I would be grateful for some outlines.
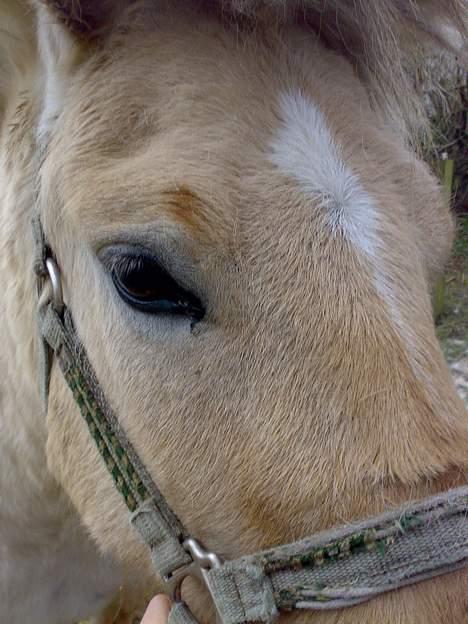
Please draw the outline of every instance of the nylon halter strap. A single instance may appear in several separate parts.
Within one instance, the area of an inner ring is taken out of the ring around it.
[[[129,511],[131,524],[149,548],[154,566],[177,601],[171,612],[171,624],[194,624],[195,620],[185,604],[180,601],[180,587],[185,576],[194,575],[202,579],[211,594],[219,618],[223,624],[241,624],[245,622],[272,622],[281,612],[296,609],[339,609],[364,602],[385,592],[468,566],[468,486],[461,487],[360,522],[317,534],[310,538],[223,563],[214,553],[207,552],[190,536],[169,506],[140,460],[106,400],[74,328],[70,312],[63,302],[58,268],[45,241],[40,222],[36,220],[34,226],[36,247],[35,266],[39,287],[38,321],[43,355],[41,370],[43,393],[46,399],[52,358],[56,359],[107,468]],[[45,289],[44,285],[49,279],[53,288]]]

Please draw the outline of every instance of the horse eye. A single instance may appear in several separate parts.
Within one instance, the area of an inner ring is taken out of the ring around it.
[[[119,257],[114,264],[111,271],[112,278],[117,291],[122,299],[130,306],[146,313],[157,314],[161,313],[183,315],[197,321],[201,320],[205,313],[202,303],[197,297],[179,285],[165,269],[160,265],[156,259],[142,255],[126,255]]]

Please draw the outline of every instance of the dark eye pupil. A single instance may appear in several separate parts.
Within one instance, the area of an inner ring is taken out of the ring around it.
[[[124,256],[119,259],[112,269],[112,277],[117,290],[124,301],[133,307],[145,312],[154,314],[159,313],[183,314],[197,320],[201,319],[204,314],[203,306],[197,297],[179,285],[165,269],[154,259],[141,256]]]
[[[171,278],[160,270],[151,270],[153,267],[147,262],[143,262],[139,261],[137,266],[128,269],[120,274],[120,280],[122,284],[130,294],[142,300],[147,300],[165,298],[170,298],[174,293],[173,285]]]

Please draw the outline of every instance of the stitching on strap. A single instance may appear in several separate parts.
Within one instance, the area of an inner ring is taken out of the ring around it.
[[[132,519],[133,524],[144,541],[151,535],[151,543],[146,542],[151,549],[155,566],[162,576],[191,561],[190,555],[185,551],[181,543],[186,533],[179,520],[168,506],[154,483],[147,473],[104,398],[97,383],[94,373],[77,339],[69,313],[65,308],[63,322],[49,302],[40,312],[41,333],[55,353],[66,382],[70,389],[115,485],[131,513],[145,513],[145,521],[142,525],[136,515]],[[152,532],[138,530],[140,526],[145,526],[152,524]]]

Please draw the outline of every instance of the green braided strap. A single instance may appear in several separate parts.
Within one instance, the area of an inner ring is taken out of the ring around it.
[[[66,381],[73,394],[75,400],[88,426],[89,431],[102,457],[118,491],[122,496],[129,510],[133,513],[140,504],[147,500],[150,496],[146,487],[131,463],[125,450],[120,444],[118,439],[106,420],[95,398],[89,391],[86,381],[77,366],[70,366],[62,371]]]
[[[161,576],[165,577],[177,569],[191,562],[191,558],[182,545],[186,533],[181,523],[169,507],[144,467],[104,398],[89,362],[77,338],[68,310],[64,310],[63,321],[50,303],[42,307],[39,314],[39,324],[42,337],[53,352],[59,363],[61,370],[108,470],[131,515],[131,521],[143,540],[150,548],[154,565]]]
[[[466,486],[403,507],[360,523],[321,533],[295,543],[279,547],[225,563],[222,567],[211,570],[207,576],[209,586],[224,624],[239,624],[252,621],[271,622],[280,610],[305,609],[322,610],[349,607],[366,601],[385,592],[459,569],[468,565],[468,487]]]

